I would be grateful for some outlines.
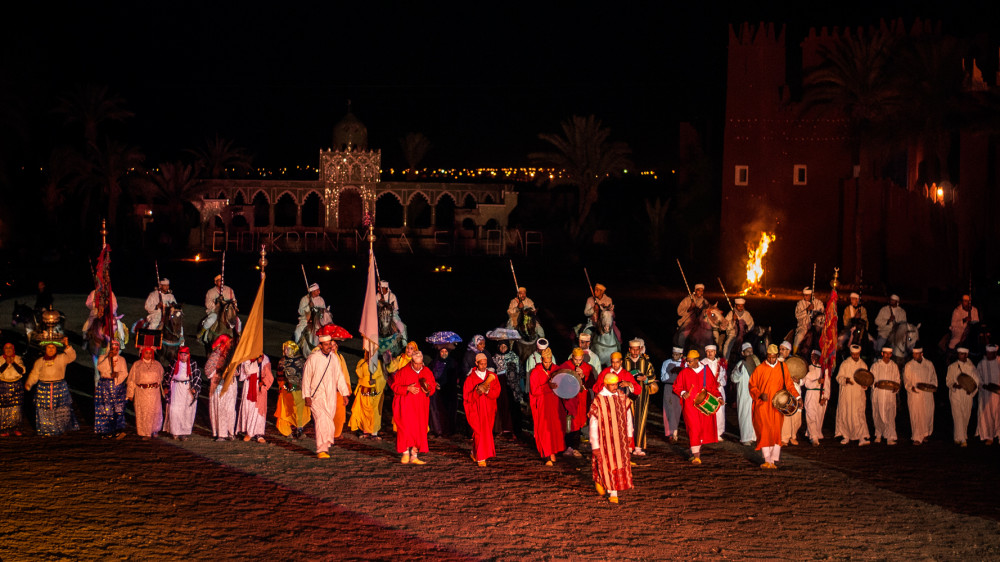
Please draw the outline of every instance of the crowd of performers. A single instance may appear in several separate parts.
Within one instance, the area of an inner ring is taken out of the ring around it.
[[[666,439],[677,442],[681,419],[688,438],[691,464],[701,465],[701,447],[723,440],[727,384],[734,385],[738,440],[761,451],[763,469],[777,469],[782,446],[797,445],[801,431],[814,446],[821,443],[827,406],[836,379],[839,394],[834,435],[843,444],[869,445],[872,439],[865,409],[870,398],[876,443],[896,444],[896,393],[906,391],[913,445],[920,445],[932,435],[938,374],[918,344],[900,369],[891,347],[880,347],[880,357],[869,366],[855,343],[834,373],[824,373],[819,349],[813,350],[804,373],[793,373],[793,353],[824,307],[808,288],[794,310],[798,326],[792,341],[766,347],[763,359],[756,356],[752,344],[744,343],[732,368],[714,345],[675,347],[657,371],[640,338],[629,340],[626,353],[612,352],[606,366],[591,348],[591,334],[582,331],[568,358],[559,363],[546,338],[539,338],[524,362],[502,333],[488,350],[486,337],[474,335],[460,358],[452,356],[457,342],[431,342],[429,361],[413,340],[397,357],[365,354],[355,366],[356,386],[336,340],[342,336],[331,323],[318,328],[316,347],[304,355],[296,341],[285,342],[275,373],[266,355],[230,366],[234,339],[224,334],[213,339],[203,370],[183,346],[166,369],[149,346],[140,348],[140,358],[129,367],[115,339],[96,360],[94,431],[106,439],[125,437],[125,402],[133,402],[137,434],[146,440],[164,432],[181,441],[191,436],[203,379],[207,379],[212,436],[219,441],[236,439],[265,443],[266,418],[270,411],[281,434],[302,439],[307,423],[313,421],[317,457],[323,459],[347,426],[363,439],[381,439],[383,414],[390,413],[401,464],[426,464],[429,434],[467,433],[472,437],[471,461],[483,468],[496,454],[494,434],[520,435],[523,414],[529,415],[539,462],[552,467],[560,455],[579,459],[589,447],[596,492],[617,504],[618,492],[632,488],[633,457],[646,456],[651,396],[663,389],[662,413]],[[57,435],[78,428],[65,378],[66,368],[77,355],[66,340],[45,342],[43,355],[28,370],[9,342],[0,361],[0,435],[21,434],[24,391],[35,387],[35,418],[38,435]],[[1000,362],[995,345],[988,345],[978,366],[969,359],[969,350],[958,345],[945,377],[954,423],[954,443],[966,447],[973,403],[978,394],[977,435],[987,446],[1000,438]],[[888,329],[906,318],[895,294],[874,321],[879,345],[888,337]],[[967,295],[953,314],[951,345],[959,344],[967,322],[980,320]],[[600,283],[584,307],[592,323],[615,306]],[[218,278],[206,298],[207,316],[236,297]],[[678,326],[705,303],[701,284],[678,306]],[[739,299],[726,319],[743,332],[754,325],[744,299]],[[170,283],[164,279],[147,301],[148,323],[163,309]],[[512,325],[525,307],[535,308],[522,286],[507,312]],[[855,293],[843,316],[845,327],[868,316]],[[300,305],[300,314],[326,308],[314,283]],[[277,405],[269,410],[267,393],[277,381]],[[398,322],[398,304],[393,296],[394,321]],[[300,321],[295,335],[300,337],[306,323]],[[567,376],[577,381],[565,390]]]

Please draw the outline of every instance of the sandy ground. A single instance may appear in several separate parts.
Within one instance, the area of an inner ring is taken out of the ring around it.
[[[312,436],[296,441],[283,438],[269,426],[268,443],[216,442],[207,437],[204,406],[199,414],[197,435],[184,443],[167,439],[104,441],[94,437],[86,366],[78,363],[69,376],[82,431],[51,439],[27,435],[0,439],[0,522],[0,558],[7,560],[108,559],[380,559],[401,558],[534,560],[711,558],[828,559],[1000,559],[1000,486],[996,486],[1000,449],[973,443],[965,450],[953,446],[944,431],[925,446],[842,447],[827,439],[821,447],[791,447],[783,450],[781,471],[762,471],[756,452],[731,441],[706,448],[703,466],[688,465],[683,442],[674,445],[655,437],[635,473],[636,489],[622,494],[622,503],[614,507],[593,492],[589,459],[563,459],[552,468],[540,464],[531,442],[499,439],[497,458],[481,469],[468,459],[471,442],[461,437],[432,438],[425,466],[399,465],[392,439],[371,443],[345,433],[326,460],[315,459]],[[657,404],[651,417],[652,435],[662,434]]]

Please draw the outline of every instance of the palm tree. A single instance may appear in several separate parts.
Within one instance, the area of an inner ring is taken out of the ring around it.
[[[107,86],[92,84],[79,84],[59,100],[54,112],[63,115],[64,121],[67,125],[77,124],[83,127],[84,135],[87,145],[96,149],[98,145],[98,129],[104,123],[110,121],[122,122],[135,115],[125,108],[125,99],[110,92]]]
[[[416,171],[417,167],[432,146],[428,138],[421,133],[410,132],[403,137],[399,141],[408,170]]]
[[[860,284],[863,265],[862,214],[861,196],[863,179],[873,178],[872,160],[885,143],[887,136],[886,124],[890,122],[901,106],[902,97],[893,76],[891,66],[895,38],[886,31],[880,30],[868,35],[860,34],[856,36],[848,33],[841,37],[831,46],[823,46],[819,51],[825,62],[806,75],[802,108],[803,114],[813,110],[836,112],[846,119],[846,137],[853,164],[858,167],[854,173],[855,183],[854,235],[855,241],[855,283]]]
[[[175,240],[185,241],[190,227],[187,222],[185,205],[191,203],[206,192],[207,187],[205,181],[199,178],[200,171],[197,165],[191,165],[180,162],[168,162],[160,165],[158,173],[146,177],[141,183],[141,190],[146,199],[161,206],[167,218],[168,227],[173,234]]]
[[[185,151],[195,156],[196,166],[209,179],[229,178],[230,169],[236,172],[246,172],[251,169],[252,157],[246,149],[234,146],[234,141],[228,139],[220,138],[217,133],[213,139],[206,139],[203,147],[196,149],[189,149]]]
[[[560,123],[564,135],[539,133],[538,138],[552,144],[557,151],[531,153],[528,158],[540,165],[563,170],[564,174],[549,181],[549,187],[564,185],[575,185],[578,189],[578,198],[576,214],[570,225],[571,237],[579,238],[593,205],[597,202],[600,185],[610,177],[619,177],[631,164],[629,157],[631,151],[625,143],[608,141],[611,132],[593,114],[586,117],[575,116]]]
[[[84,203],[82,207],[84,222],[88,216],[92,200],[96,194],[106,207],[107,226],[113,228],[116,224],[120,199],[128,185],[128,174],[139,169],[145,158],[140,149],[116,141],[106,140],[101,148],[92,151],[87,161],[87,173],[82,183]]]
[[[60,146],[52,150],[45,168],[45,176],[44,183],[41,188],[41,202],[45,212],[46,233],[54,233],[58,225],[58,209],[65,201],[68,194],[76,191],[85,178],[81,175],[81,171],[89,169],[89,165],[82,161],[80,154],[72,148],[67,146]]]

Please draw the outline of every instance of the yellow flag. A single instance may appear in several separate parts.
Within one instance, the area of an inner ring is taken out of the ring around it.
[[[262,271],[260,284],[254,302],[231,360],[226,370],[222,392],[226,393],[235,374],[236,368],[245,361],[257,359],[263,352],[263,309],[265,276]]]

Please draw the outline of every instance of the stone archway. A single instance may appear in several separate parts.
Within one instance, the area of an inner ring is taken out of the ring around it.
[[[301,210],[301,224],[305,227],[321,227],[324,223],[323,203],[318,193],[314,192],[310,192],[303,202]]]
[[[338,227],[344,229],[359,229],[363,224],[363,204],[361,192],[355,188],[345,188],[340,191],[338,203]]]
[[[439,229],[448,230],[454,229],[455,225],[455,216],[456,200],[448,193],[444,193],[439,197],[435,207],[435,215],[434,226]]]
[[[401,203],[395,194],[391,193],[383,193],[377,200],[375,205],[376,211],[375,213],[378,227],[399,228],[403,226],[403,217],[404,209]]]
[[[291,194],[286,192],[279,197],[274,207],[274,226],[281,227],[293,227],[297,225],[298,214],[299,208],[294,198]]]
[[[410,198],[406,212],[406,226],[413,228],[429,228],[432,224],[431,216],[432,214],[432,209],[426,196],[420,192],[416,192]]]

